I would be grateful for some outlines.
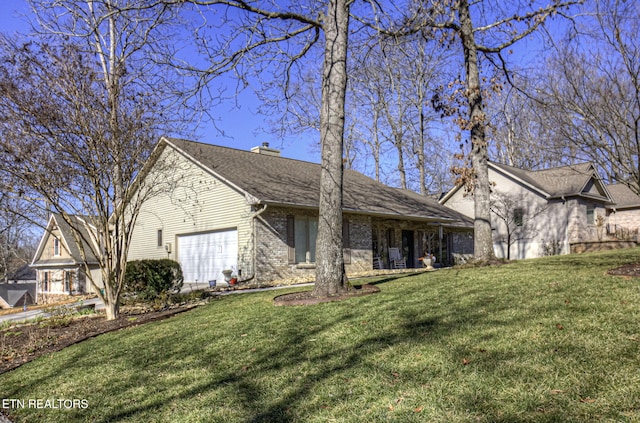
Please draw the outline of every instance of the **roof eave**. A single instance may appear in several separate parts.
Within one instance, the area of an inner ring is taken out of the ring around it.
[[[493,163],[494,162],[489,161],[487,165],[495,171],[503,174],[508,176],[519,183],[535,192],[536,192],[546,199],[551,198],[551,194],[547,192],[539,186],[536,186],[524,180],[506,169],[500,167]]]
[[[442,223],[455,224],[459,220],[450,218],[413,215],[408,215],[397,213],[386,213],[343,207],[343,212],[354,214],[358,214],[377,217],[418,221],[424,221],[436,223]],[[254,205],[266,204],[270,206],[281,207],[287,207],[310,210],[318,210],[318,205],[313,205],[287,202],[267,201],[263,201],[258,203],[254,203]]]

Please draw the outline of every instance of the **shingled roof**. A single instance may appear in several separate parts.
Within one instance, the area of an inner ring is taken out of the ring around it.
[[[640,208],[640,196],[633,191],[627,185],[623,184],[614,184],[606,186],[608,189],[615,203],[615,209],[634,208]]]
[[[223,180],[245,193],[252,203],[315,208],[319,207],[320,177],[321,168],[319,164],[214,145],[173,138],[163,138],[160,142],[166,143],[209,170]],[[441,205],[435,200],[387,186],[353,170],[344,170],[344,211],[397,218],[435,221],[454,226],[472,227],[472,221],[463,215]]]
[[[494,162],[488,162],[489,168],[508,177],[517,181],[547,199],[581,196],[601,201],[609,205],[613,204],[612,196],[598,174],[593,164],[588,162],[579,164],[534,171],[526,170],[507,165]],[[438,201],[443,205],[464,185],[458,185],[452,189]]]
[[[490,166],[497,170],[514,176],[540,192],[548,198],[556,198],[574,196],[587,195],[586,191],[590,183],[594,178],[598,181],[599,187],[602,191],[599,195],[606,201],[611,200],[604,185],[601,181],[594,167],[590,162],[541,170],[533,171],[529,171],[498,163],[490,162]]]

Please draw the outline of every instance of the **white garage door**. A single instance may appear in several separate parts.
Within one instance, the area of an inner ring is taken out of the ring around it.
[[[220,231],[191,235],[178,236],[178,245],[179,261],[182,267],[184,278],[184,282],[207,282],[214,279],[220,281],[224,280],[222,270],[231,269],[236,273],[237,269],[238,241],[237,230],[231,230],[227,231]]]

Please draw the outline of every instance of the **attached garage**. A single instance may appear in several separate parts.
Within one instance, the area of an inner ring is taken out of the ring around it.
[[[222,270],[231,269],[237,273],[238,247],[238,238],[237,229],[185,235],[178,236],[177,242],[178,250],[178,260],[181,264],[185,282],[205,282],[215,279],[219,281],[223,280]]]

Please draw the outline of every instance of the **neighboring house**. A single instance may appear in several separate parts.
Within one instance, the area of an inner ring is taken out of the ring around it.
[[[281,157],[279,151],[264,145],[246,151],[178,139],[162,138],[141,175],[156,171],[167,173],[167,193],[149,199],[142,207],[134,229],[128,259],[169,258],[180,261],[186,282],[204,282],[223,279],[222,270],[230,269],[241,280],[259,284],[278,284],[310,279],[314,276],[320,185],[320,165]],[[473,222],[463,215],[440,205],[435,200],[386,186],[352,170],[344,170],[344,252],[347,274],[372,270],[375,261],[380,267],[390,267],[389,248],[399,248],[409,267],[420,267],[419,258],[427,252],[435,255],[438,262],[448,264],[473,254]],[[161,163],[171,163],[170,172]]]
[[[494,247],[497,256],[519,259],[536,257],[552,254],[566,254],[572,251],[572,246],[584,243],[603,240],[606,236],[606,223],[608,212],[614,204],[612,196],[592,164],[588,163],[536,171],[528,171],[497,163],[489,162],[489,178],[492,184],[492,226],[494,233]],[[440,199],[440,203],[473,218],[474,214],[473,196],[466,193],[462,186],[457,186]]]
[[[7,278],[7,283],[0,283],[0,309],[15,307],[33,304],[36,298],[36,272],[27,265],[24,265]]]
[[[615,235],[618,239],[625,239],[638,240],[638,232],[640,228],[640,197],[626,185],[622,184],[613,184],[607,186],[615,204],[608,208],[608,218],[607,225],[608,233]]]
[[[36,268],[38,289],[37,288],[38,302],[44,302],[62,295],[85,294],[95,292],[87,276],[80,248],[73,235],[71,227],[59,214],[51,214],[48,223],[30,267]],[[82,234],[85,244],[83,249],[87,255],[87,261],[93,279],[99,286],[101,283],[101,274],[97,260],[86,240],[94,240],[95,229],[91,226],[87,219],[79,216],[72,216],[72,220],[75,226]]]
[[[35,283],[37,278],[36,277],[36,271],[27,264],[21,266],[17,271],[8,277],[8,283]]]
[[[22,307],[26,305],[30,305],[35,303],[36,293],[36,283],[20,283],[4,284],[0,284],[0,309],[3,309],[15,307]]]

